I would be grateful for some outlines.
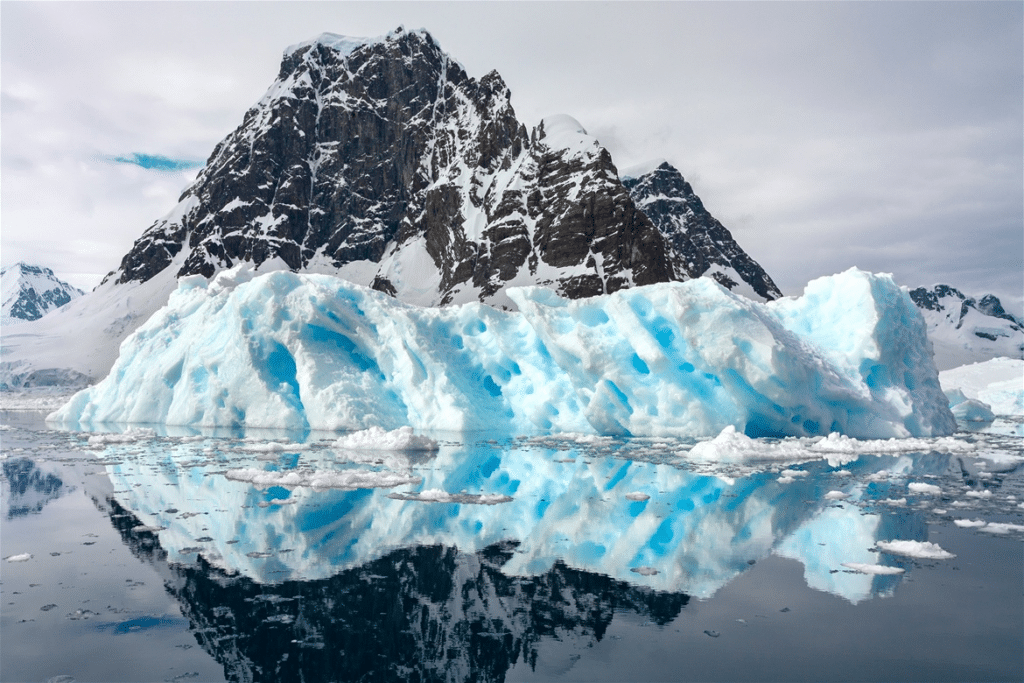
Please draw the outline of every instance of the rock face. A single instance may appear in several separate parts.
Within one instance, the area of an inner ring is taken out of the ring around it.
[[[636,205],[649,218],[666,238],[673,279],[682,280],[704,276],[711,277],[727,288],[766,301],[781,298],[783,294],[761,266],[740,247],[726,228],[708,212],[699,198],[677,169],[665,161],[650,170],[623,174],[622,181]]]
[[[930,289],[922,287],[910,291],[909,295],[922,313],[928,326],[928,334],[934,345],[937,368],[942,370],[966,363],[982,361],[1001,356],[1020,358],[1024,356],[1024,321],[1005,310],[1001,302],[996,296],[988,294],[978,298],[970,297],[950,285],[940,284]]]
[[[20,263],[0,269],[0,283],[2,283],[2,319],[5,324],[36,320],[85,293],[57,278],[51,269]]]
[[[381,38],[357,39],[328,34],[286,49],[277,80],[236,130],[217,146],[204,169],[173,210],[145,232],[112,275],[118,282],[145,281],[169,269],[178,277],[193,274],[207,276],[242,261],[292,270],[334,273],[421,306],[478,301],[510,307],[502,290],[512,285],[544,284],[572,298],[612,292],[625,287],[692,277],[727,262],[714,277],[728,286],[730,272],[745,278],[748,260],[720,225],[709,216],[684,182],[697,222],[683,232],[689,237],[663,233],[624,187],[608,152],[570,116],[550,117],[530,132],[515,116],[508,88],[496,71],[474,80],[426,32],[397,30]],[[779,295],[766,275],[762,287],[764,299]],[[696,234],[706,224],[716,232],[703,241]],[[717,245],[718,251],[690,245]]]

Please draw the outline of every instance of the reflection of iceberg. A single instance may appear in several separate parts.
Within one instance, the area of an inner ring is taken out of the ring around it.
[[[222,273],[211,283],[198,276],[184,279],[168,304],[122,344],[120,358],[105,381],[78,394],[51,418],[66,424],[111,422],[338,429],[409,426],[438,430],[492,430],[510,434],[569,431],[624,435],[714,435],[730,424],[751,436],[848,434],[860,437],[928,436],[953,433],[956,425],[939,385],[920,312],[890,278],[854,270],[809,283],[803,296],[762,305],[734,295],[707,278],[635,288],[571,302],[540,286],[508,290],[520,312],[502,312],[477,303],[430,310],[401,304],[382,294],[327,276],[274,272],[254,278],[237,269]]]
[[[201,565],[169,567],[178,578],[167,586],[179,601],[200,645],[222,663],[229,680],[343,680],[502,681],[514,665],[532,666],[537,660],[537,646],[543,637],[588,643],[601,640],[617,612],[630,610],[662,625],[674,619],[688,602],[688,595],[659,592],[557,564],[534,578],[507,577],[500,569],[514,551],[514,544],[499,544],[469,554],[447,546],[425,546],[396,550],[357,568],[343,570],[328,578],[266,585]],[[122,533],[133,542],[125,528]]]
[[[406,464],[423,482],[412,489],[508,496],[513,500],[492,506],[396,500],[385,490],[321,490],[275,487],[262,490],[223,475],[238,465],[239,452],[205,453],[201,444],[168,445],[161,459],[117,454],[121,446],[111,445],[105,455],[122,460],[106,467],[117,499],[148,526],[163,528],[157,534],[171,561],[188,563],[200,556],[207,562],[260,583],[274,583],[289,579],[322,579],[376,560],[392,549],[425,545],[455,546],[464,552],[477,552],[496,543],[514,541],[519,545],[501,569],[508,576],[537,576],[558,563],[656,589],[705,597],[772,551],[801,544],[800,530],[826,505],[821,497],[832,488],[853,486],[820,459],[802,466],[811,474],[784,485],[773,472],[757,472],[733,478],[695,473],[675,466],[608,456],[618,448],[624,455],[631,444],[618,440],[612,445],[556,451],[527,444],[483,444],[461,447],[443,446],[436,457]],[[789,554],[802,558],[810,573],[825,576],[841,562],[865,562],[863,548],[871,546],[883,512],[867,514],[852,505],[845,513],[829,508],[837,523],[850,523],[858,532],[835,538],[828,558],[816,556],[814,543]],[[846,466],[858,477],[883,468],[937,474],[948,468],[949,456],[934,454],[926,456],[864,457]],[[282,471],[355,467],[337,462],[337,453],[311,445],[300,453],[281,453],[270,468]],[[849,588],[815,585],[857,600],[866,596],[864,586],[851,579]],[[649,565],[659,573],[644,575],[629,570]],[[645,501],[626,497],[636,492],[651,496]]]

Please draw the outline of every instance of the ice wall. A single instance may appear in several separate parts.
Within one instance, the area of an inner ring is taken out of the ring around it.
[[[638,287],[584,300],[567,300],[540,286],[509,290],[520,312],[502,312],[477,303],[436,309],[405,305],[379,293],[330,276],[275,272],[255,277],[243,270],[230,270],[208,283],[201,277],[185,278],[166,306],[121,345],[120,357],[104,381],[80,393],[50,418],[63,424],[115,422],[343,429],[412,427],[425,430],[486,430],[515,434],[560,431],[630,435],[714,436],[729,424],[751,436],[816,435],[838,432],[870,438],[951,434],[956,428],[932,364],[924,324],[909,297],[887,277],[854,270],[810,283],[804,297],[763,305],[734,295],[709,279]]]

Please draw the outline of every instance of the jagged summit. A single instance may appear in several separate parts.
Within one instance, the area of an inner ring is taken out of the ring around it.
[[[658,160],[632,167],[622,174],[622,181],[636,204],[662,233],[667,241],[673,280],[684,280],[704,276],[712,277],[725,287],[756,299],[771,300],[783,297],[782,293],[763,268],[738,245],[729,231],[711,215],[678,170],[665,160]]]
[[[476,80],[425,31],[399,28],[381,37],[356,38],[327,33],[285,49],[278,77],[236,130],[218,144],[205,167],[172,211],[147,230],[125,257],[115,277],[119,283],[200,274],[207,277],[243,261],[261,268],[335,273],[418,305],[440,305],[478,300],[500,306],[512,306],[504,291],[508,286],[542,284],[574,298],[703,274],[677,264],[679,248],[620,181],[610,154],[579,122],[566,114],[546,118],[531,132],[516,118],[509,89],[495,70]],[[730,287],[729,270],[725,265],[714,277]],[[773,288],[750,285],[763,298],[773,298]]]
[[[5,324],[36,320],[57,308],[84,294],[81,290],[59,279],[51,269],[22,262],[0,268],[0,290],[2,290],[2,311],[0,319]]]

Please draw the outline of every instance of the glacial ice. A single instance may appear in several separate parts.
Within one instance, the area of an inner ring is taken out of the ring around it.
[[[376,428],[533,434],[554,432],[663,436],[713,436],[730,426],[745,436],[821,436],[836,432],[862,439],[952,434],[956,426],[932,363],[923,320],[911,300],[889,277],[852,270],[811,282],[802,297],[761,304],[739,297],[707,278],[639,287],[572,302],[543,287],[523,287],[508,292],[520,311],[506,313],[481,304],[421,309],[332,276],[275,272],[257,276],[238,267],[220,274],[211,283],[198,276],[183,279],[167,304],[122,344],[119,357],[106,380],[76,395],[50,419],[68,426],[104,423],[150,423],[344,430]]]

